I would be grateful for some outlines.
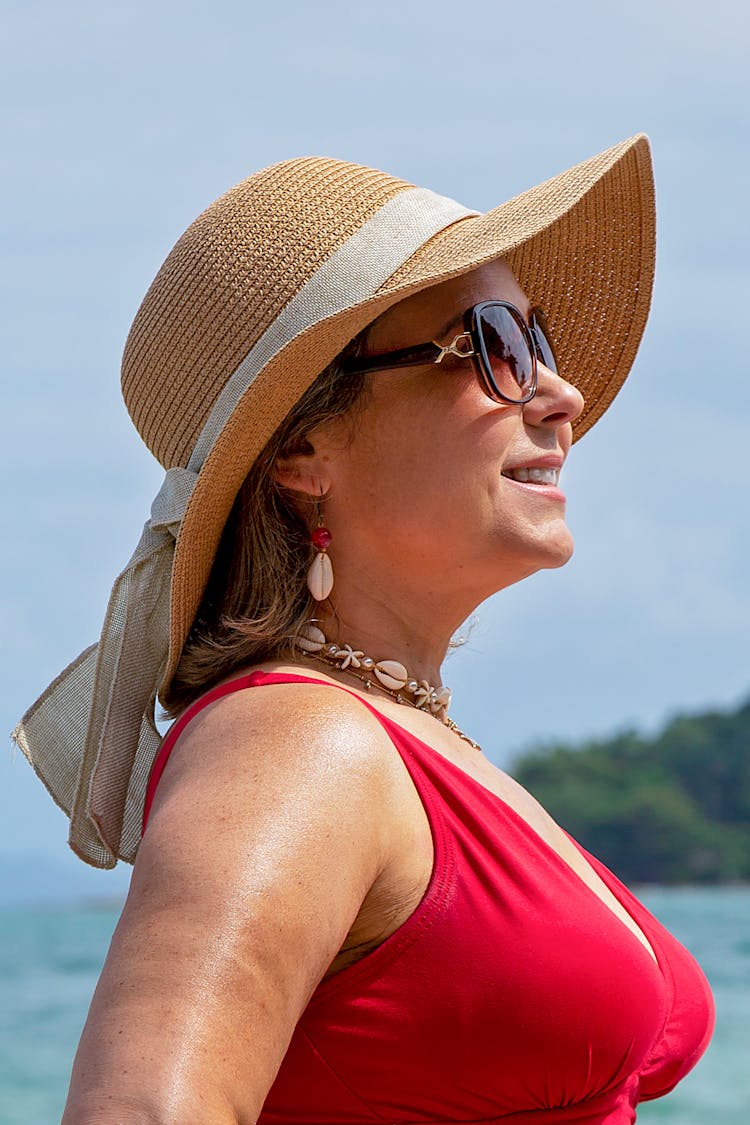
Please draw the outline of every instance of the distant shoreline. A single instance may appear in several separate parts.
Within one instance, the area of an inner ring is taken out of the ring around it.
[[[0,911],[12,913],[19,912],[55,912],[105,913],[120,912],[125,904],[125,896],[73,896],[68,900],[60,897],[22,901],[16,900],[0,901]],[[712,892],[723,893],[734,891],[750,893],[750,881],[738,881],[712,882],[688,882],[676,884],[642,882],[629,884],[629,888],[636,896],[656,891],[671,895],[689,891]]]

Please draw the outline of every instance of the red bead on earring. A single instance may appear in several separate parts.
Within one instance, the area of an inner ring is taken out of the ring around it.
[[[326,527],[321,524],[312,531],[311,538],[312,544],[320,551],[325,551],[332,542],[332,534]]]

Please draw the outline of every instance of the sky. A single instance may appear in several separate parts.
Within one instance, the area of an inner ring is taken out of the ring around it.
[[[2,332],[0,546],[0,719],[6,730],[68,661],[98,636],[110,586],[134,547],[163,475],[129,421],[119,393],[119,363],[129,325],[154,274],[182,231],[211,200],[256,169],[291,156],[320,154],[371,165],[484,210],[639,131],[651,136],[657,188],[658,260],[652,313],[633,372],[613,407],[574,449],[564,472],[576,553],[565,569],[542,572],[482,606],[444,672],[454,692],[453,716],[500,765],[533,744],[611,734],[628,727],[654,731],[674,713],[736,705],[750,694],[747,467],[750,384],[745,333],[750,297],[748,200],[750,196],[750,14],[742,0],[521,3],[475,0],[469,8],[436,0],[262,4],[5,0],[1,60],[0,328]],[[0,881],[16,895],[120,894],[129,871],[91,872],[67,850],[67,823],[21,756],[0,759]]]

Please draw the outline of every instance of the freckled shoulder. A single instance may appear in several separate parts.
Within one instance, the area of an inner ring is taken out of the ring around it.
[[[220,788],[228,799],[238,799],[248,787],[262,784],[270,799],[275,788],[301,784],[305,787],[315,779],[328,790],[342,784],[363,788],[387,807],[397,788],[403,786],[403,766],[384,727],[362,702],[347,692],[321,684],[267,684],[222,696],[197,714],[182,733],[173,748],[155,797],[153,816],[174,790],[187,785],[205,794]]]

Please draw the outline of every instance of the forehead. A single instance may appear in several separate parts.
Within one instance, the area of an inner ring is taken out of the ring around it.
[[[463,313],[469,308],[483,301],[497,299],[510,301],[526,316],[529,310],[529,301],[508,265],[501,259],[479,267],[458,277],[429,288],[405,299],[388,310],[372,324],[367,334],[368,351],[378,351],[402,345],[425,342],[446,333],[454,324],[460,329]]]

